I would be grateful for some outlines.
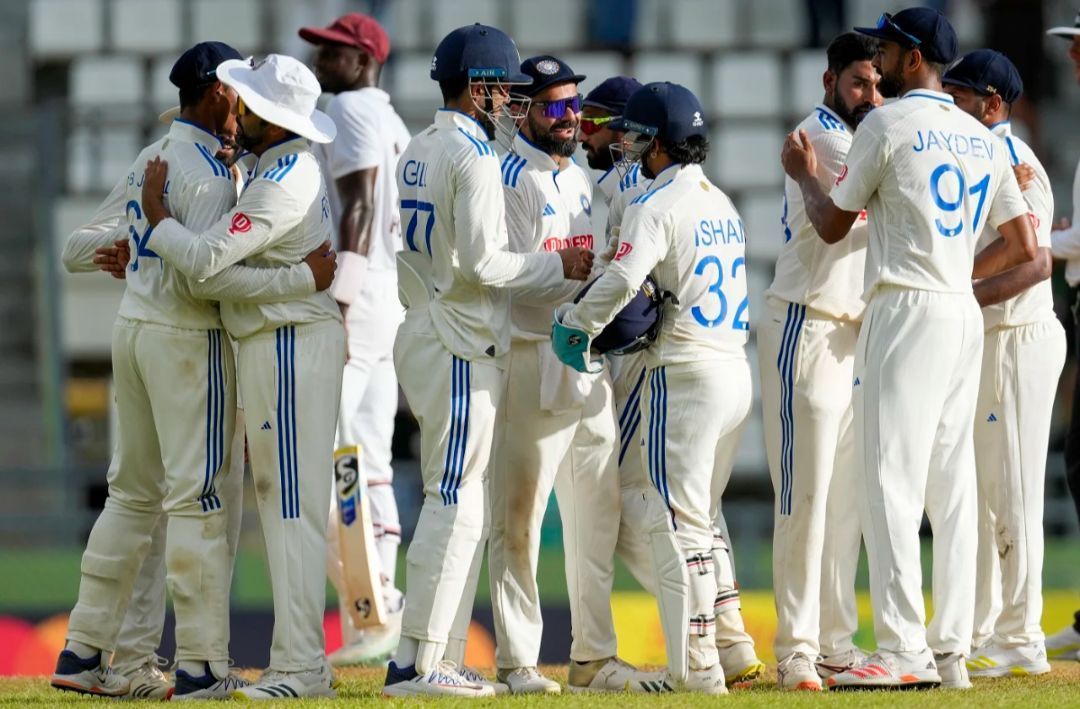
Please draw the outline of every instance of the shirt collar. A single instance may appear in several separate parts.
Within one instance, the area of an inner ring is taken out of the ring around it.
[[[288,154],[306,151],[310,149],[310,145],[307,139],[300,136],[296,136],[282,140],[272,145],[259,156],[254,171],[258,172],[258,168],[262,165],[268,164],[278,158]]]
[[[614,166],[606,171],[597,179],[596,186],[606,199],[609,203],[611,199],[618,190],[620,179],[619,173]]]
[[[441,108],[437,110],[435,117],[435,125],[441,128],[449,128],[453,129],[460,128],[464,130],[474,137],[486,143],[489,139],[487,132],[481,123],[474,118],[456,109]]]
[[[513,152],[518,155],[524,158],[530,167],[537,170],[558,172],[560,168],[559,163],[553,158],[529,140],[519,131],[516,135],[513,142]]]
[[[1012,136],[1011,123],[1008,119],[994,124],[988,127],[990,131],[997,136],[1003,138]]]
[[[175,118],[170,125],[169,136],[179,139],[201,144],[211,149],[216,153],[222,146],[220,139],[206,128],[188,120],[180,118]]]
[[[686,174],[691,176],[694,172],[701,173],[701,165],[691,164],[673,163],[657,174],[650,186],[650,190],[654,190],[666,185],[671,182],[681,175]]]
[[[849,133],[853,132],[854,127],[850,125],[833,110],[823,104],[817,104],[816,110],[827,114],[841,124]]]
[[[948,93],[919,88],[909,91],[902,96],[901,99],[916,98],[920,98],[940,101],[946,103],[951,104],[955,103],[953,97]]]

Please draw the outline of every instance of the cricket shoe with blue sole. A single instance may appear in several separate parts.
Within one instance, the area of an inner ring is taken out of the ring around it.
[[[972,654],[966,663],[970,677],[997,677],[1039,675],[1049,673],[1051,669],[1043,642],[1033,643],[1007,648],[992,642]]]
[[[51,685],[57,689],[98,696],[119,697],[127,694],[131,684],[128,679],[114,672],[111,668],[103,667],[100,652],[89,658],[81,658],[70,650],[63,650],[59,655],[55,671],[51,679]]]

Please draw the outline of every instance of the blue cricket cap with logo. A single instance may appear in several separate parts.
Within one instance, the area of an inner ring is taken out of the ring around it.
[[[198,43],[184,52],[173,65],[169,75],[170,82],[183,91],[205,86],[218,80],[216,71],[219,65],[230,59],[239,60],[243,58],[239,52],[228,44],[216,41],[208,41]]]
[[[532,78],[520,71],[520,57],[516,45],[510,37],[497,28],[477,23],[453,30],[439,43],[432,58],[430,78],[436,81],[459,80],[463,79],[478,80],[488,79],[511,84],[531,84]]]
[[[621,115],[631,95],[642,88],[642,84],[632,77],[616,76],[607,79],[591,90],[585,97],[582,105],[590,106],[604,110],[615,116]]]
[[[551,55],[539,55],[524,60],[521,65],[521,72],[532,78],[532,83],[520,93],[532,97],[550,86],[565,83],[579,84],[586,79],[585,75],[575,73],[568,64]]]
[[[931,61],[946,64],[950,63],[956,58],[958,50],[958,41],[953,26],[943,14],[931,8],[922,7],[906,8],[895,14],[883,13],[879,18],[875,27],[855,27],[854,31],[886,41],[894,42],[907,49],[919,49],[922,55]]]
[[[1023,82],[1015,65],[1001,53],[988,49],[980,49],[966,55],[956,64],[946,72],[941,83],[967,87],[985,96],[999,94],[1005,103],[1012,104],[1023,95]]]
[[[645,85],[630,97],[620,118],[612,121],[609,127],[617,131],[632,131],[651,136],[670,143],[679,143],[693,136],[708,136],[708,128],[704,116],[704,109],[696,96],[684,86],[669,82],[653,82]]]

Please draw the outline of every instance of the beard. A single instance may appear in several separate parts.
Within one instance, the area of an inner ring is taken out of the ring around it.
[[[874,107],[872,103],[866,102],[850,107],[838,96],[834,96],[832,101],[826,101],[826,105],[839,117],[848,125],[854,128],[860,124]]]
[[[243,122],[238,122],[237,126],[236,143],[242,148],[246,150],[251,151],[263,142],[265,134],[266,123],[260,121],[258,130],[249,133],[244,127]]]
[[[889,73],[881,71],[881,79],[878,88],[879,93],[885,98],[895,98],[899,96],[904,84],[903,77],[899,67]]]
[[[590,145],[582,144],[585,152],[588,166],[592,169],[605,172],[611,169],[614,165],[614,159],[608,146],[604,146],[600,148],[596,148]]]
[[[574,135],[577,125],[576,121],[569,121],[565,120],[559,121],[552,125],[550,129],[546,130],[536,122],[530,114],[528,120],[530,131],[533,137],[533,141],[540,150],[547,154],[562,157],[569,157],[573,155],[577,148],[578,143]],[[571,137],[566,140],[560,140],[553,137],[553,131],[565,128],[571,128]]]

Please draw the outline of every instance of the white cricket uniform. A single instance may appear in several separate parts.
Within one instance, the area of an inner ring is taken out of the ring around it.
[[[974,428],[979,498],[979,539],[973,648],[992,638],[1002,647],[1041,642],[1043,534],[1043,512],[1047,449],[1055,394],[1066,355],[1066,336],[1055,314],[1050,280],[1041,281],[1008,301],[983,308],[985,334],[980,386]],[[1001,139],[1012,164],[1025,163],[1036,169],[1036,180],[1022,192],[1041,248],[1049,248],[1054,205],[1050,180],[1031,148],[1012,134],[1009,122],[994,125],[991,130]],[[978,246],[983,248],[1000,237],[995,229],[984,228]]]
[[[86,227],[73,233],[64,251],[64,264],[87,266],[95,248],[126,232],[132,240],[131,261],[113,337],[113,365],[119,420],[118,442],[108,476],[110,495],[89,539],[83,560],[79,602],[70,616],[68,638],[111,652],[115,647],[135,580],[152,544],[169,566],[168,580],[177,615],[177,660],[212,661],[219,676],[228,670],[228,596],[232,562],[226,532],[230,525],[223,507],[241,504],[237,493],[221,495],[225,479],[235,474],[229,462],[233,434],[235,402],[234,364],[228,339],[223,334],[216,297],[249,286],[267,295],[314,283],[307,267],[286,274],[237,268],[198,283],[167,266],[147,244],[150,233],[141,205],[142,172],[148,160],[160,156],[171,165],[165,194],[179,220],[204,229],[236,202],[232,173],[212,156],[221,145],[214,135],[186,121],[176,119],[165,137],[144,149]],[[141,664],[138,656],[156,647],[152,634],[159,636],[163,601],[159,573],[153,560],[143,573],[144,582],[126,641],[134,645],[120,663]],[[154,538],[162,509],[168,516],[166,542]]]
[[[551,323],[555,307],[574,298],[583,284],[567,279],[554,288],[514,290],[511,295],[511,337],[503,411],[496,432],[489,485],[491,506],[489,569],[496,640],[496,666],[501,669],[537,666],[543,625],[536,577],[541,524],[554,485],[563,529],[566,574],[571,613],[571,659],[584,663],[616,655],[616,642],[610,602],[619,514],[619,485],[615,456],[616,429],[608,374],[583,374],[562,365],[550,346]],[[549,252],[572,246],[594,249],[591,221],[592,186],[585,172],[568,158],[563,166],[519,133],[501,165],[509,245],[515,253]]]
[[[653,488],[645,492],[650,512],[647,528],[661,585],[676,566],[676,585],[686,589],[689,601],[676,608],[660,603],[667,646],[684,647],[689,634],[688,657],[669,652],[669,665],[675,678],[685,677],[686,668],[705,669],[718,663],[715,635],[716,615],[729,589],[719,588],[714,561],[714,524],[719,508],[720,494],[729,479],[737,444],[751,407],[751,375],[744,349],[750,324],[746,291],[743,223],[728,197],[708,181],[699,165],[671,165],[657,176],[649,190],[634,200],[625,213],[617,256],[584,298],[564,316],[564,322],[595,337],[633,297],[650,273],[660,288],[676,295],[658,338],[644,353],[647,375],[639,398],[646,443],[641,454]]]
[[[510,348],[509,287],[548,288],[564,283],[561,259],[556,253],[515,254],[509,251],[498,159],[481,125],[466,114],[441,108],[432,125],[413,138],[399,162],[397,174],[405,248],[398,256],[399,289],[408,307],[394,345],[394,360],[407,400],[420,425],[424,505],[407,556],[406,605],[401,634],[421,642],[416,668],[423,675],[439,661],[448,639],[463,652],[482,555],[486,522],[485,477],[491,453],[496,415],[503,389],[504,359]],[[416,273],[423,282],[422,293],[411,291],[405,276]]]
[[[372,522],[388,602],[392,608],[399,606],[401,593],[394,587],[397,553],[401,538],[398,510],[392,487],[391,447],[398,404],[398,383],[393,362],[393,342],[405,313],[398,299],[395,254],[402,248],[396,178],[397,161],[411,139],[408,131],[391,104],[388,94],[374,86],[336,94],[325,110],[339,128],[334,142],[315,147],[327,179],[331,210],[336,224],[341,225],[343,213],[336,180],[361,170],[375,169],[375,191],[366,272],[358,273],[340,268],[335,278],[334,291],[348,291],[345,317],[348,357],[344,367],[336,446],[359,444],[361,474],[366,483]],[[343,607],[341,615],[346,644],[358,638]],[[338,545],[328,545],[331,568],[338,564]],[[337,516],[335,495],[330,517]]]
[[[273,586],[275,619],[269,668],[279,671],[311,671],[325,664],[324,632],[326,528],[331,485],[330,475],[344,353],[344,335],[338,306],[326,292],[313,293],[280,303],[221,302],[222,322],[239,343],[239,383],[243,398],[251,466]],[[237,262],[266,269],[293,265],[332,236],[333,226],[321,171],[306,139],[294,138],[276,144],[261,154],[252,179],[245,187],[236,206],[200,234],[169,218],[151,232],[150,247],[175,269],[193,278],[208,278]]]
[[[982,348],[982,319],[971,289],[971,275],[977,238],[985,222],[995,227],[1027,212],[1001,142],[971,116],[956,108],[949,94],[919,89],[870,113],[860,125],[831,197],[838,208],[852,212],[868,209],[869,233],[865,289],[867,304],[858,341],[853,385],[856,453],[862,520],[869,561],[876,636],[879,649],[896,652],[968,653],[973,617],[976,540],[975,464],[972,431],[978,384],[975,376]],[[933,578],[934,616],[927,630],[921,586],[919,531],[924,508],[934,529]]]
[[[116,643],[112,666],[118,673],[127,674],[146,663],[154,661],[164,628],[166,584],[165,545],[166,517],[162,515],[152,533],[151,546],[137,574]],[[99,207],[89,222],[74,232],[66,243],[62,258],[65,268],[71,273],[94,272],[99,269],[93,262],[94,248],[112,246],[115,239],[130,238],[125,217],[128,177],[126,176]],[[238,399],[235,429],[232,442],[229,474],[220,476],[216,486],[227,518],[226,535],[231,560],[234,560],[242,521],[242,505],[244,462],[243,412]],[[291,298],[310,289],[310,276],[306,266],[298,265],[284,271],[258,273],[245,267],[236,266],[196,287],[205,291],[216,283],[221,286],[236,278],[235,286],[257,290],[262,282],[270,289],[270,297]],[[245,155],[237,161],[241,167],[240,178],[234,182],[237,196],[244,183],[247,171],[242,168]]]
[[[782,225],[784,242],[777,261],[774,280],[765,295],[767,312],[757,328],[766,447],[774,491],[773,587],[778,619],[775,654],[780,660],[800,651],[812,658],[850,650],[857,622],[854,588],[860,541],[858,520],[849,507],[854,471],[851,388],[857,337],[864,307],[862,298],[867,232],[866,214],[861,214],[844,240],[831,246],[821,240],[807,216],[801,190],[791,178],[786,178]],[[828,193],[845,162],[854,130],[825,105],[818,105],[795,129],[806,131],[817,156],[818,181]]]
[[[1073,214],[1070,228],[1054,231],[1051,235],[1051,244],[1053,256],[1059,259],[1067,259],[1065,277],[1069,286],[1075,288],[1080,285],[1080,162],[1078,162],[1073,184]]]

